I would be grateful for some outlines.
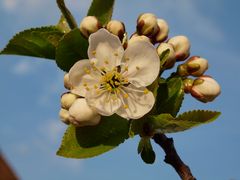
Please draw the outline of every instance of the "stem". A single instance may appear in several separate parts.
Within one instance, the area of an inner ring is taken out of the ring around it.
[[[5,159],[3,157],[1,153],[0,154],[0,178],[2,178],[6,180],[18,180],[17,176],[15,174],[8,164],[7,163]]]
[[[160,133],[153,135],[153,140],[163,149],[166,155],[164,160],[166,163],[171,165],[176,171],[181,178],[183,180],[196,180],[196,179],[192,174],[190,168],[185,164],[184,163],[179,156],[174,146],[174,142],[172,138],[168,138],[165,134]]]
[[[74,29],[78,27],[78,26],[72,14],[71,13],[67,8],[65,4],[64,0],[56,0],[59,8],[60,9],[68,24],[71,29]]]

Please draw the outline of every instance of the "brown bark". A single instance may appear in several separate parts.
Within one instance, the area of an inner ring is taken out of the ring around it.
[[[15,174],[8,164],[7,163],[5,159],[3,157],[1,153],[0,154],[0,179],[3,180],[18,180],[17,176]]]
[[[174,143],[172,138],[168,138],[165,134],[159,133],[153,136],[154,141],[163,149],[166,155],[164,160],[166,163],[171,165],[176,171],[181,178],[183,180],[196,180],[196,179],[192,174],[190,168],[182,161],[177,152],[174,146]]]

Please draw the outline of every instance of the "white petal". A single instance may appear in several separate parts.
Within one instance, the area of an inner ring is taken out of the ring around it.
[[[100,29],[95,33],[91,34],[89,38],[89,44],[88,53],[89,59],[95,58],[98,59],[96,66],[100,67],[105,67],[109,69],[110,70],[115,67],[119,65],[120,65],[124,50],[120,41],[118,37],[108,32],[108,31],[104,29]]]
[[[97,84],[100,77],[97,76],[97,73],[93,73],[95,72],[91,69],[91,65],[89,60],[81,60],[79,61],[73,65],[69,72],[69,80],[72,86],[71,92],[80,96],[85,97],[87,92],[89,88],[93,88],[94,85]],[[90,74],[86,73],[87,70],[88,72],[89,70]]]
[[[148,42],[143,41],[139,41],[131,44],[129,46],[126,50],[124,54],[123,62],[126,62],[125,66],[128,66],[128,70],[126,73],[126,75],[131,83],[138,87],[150,85],[157,77],[159,73],[160,69],[160,62],[159,57],[156,50],[153,45]]]
[[[123,89],[128,96],[127,98],[122,98],[123,101],[125,106],[121,106],[121,107],[116,113],[122,117],[126,118],[127,119],[138,119],[140,118],[149,112],[152,108],[155,102],[155,99],[153,93],[150,91],[149,90],[146,94],[146,88],[143,87],[139,88],[138,88],[133,85],[129,85],[128,87],[124,87]],[[126,107],[127,105],[127,109]]]
[[[101,93],[99,94],[95,92],[97,91],[93,90],[89,93],[88,93],[86,98],[88,105],[95,108],[98,113],[104,116],[109,116],[113,114],[120,108],[121,104],[121,103],[120,99],[116,98],[116,96],[107,91],[103,92],[99,92]]]

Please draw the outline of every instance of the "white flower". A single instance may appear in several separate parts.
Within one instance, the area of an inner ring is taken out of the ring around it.
[[[115,113],[127,119],[137,119],[143,116],[151,110],[154,104],[155,100],[153,93],[149,91],[146,87],[152,83],[158,76],[160,68],[160,62],[156,51],[153,45],[144,41],[139,41],[129,45],[125,52],[118,37],[109,33],[106,29],[101,29],[89,37],[89,44],[88,53],[89,59],[79,61],[70,69],[69,76],[70,81],[73,87],[72,92],[78,95],[86,98],[87,104],[103,116],[109,116]]]

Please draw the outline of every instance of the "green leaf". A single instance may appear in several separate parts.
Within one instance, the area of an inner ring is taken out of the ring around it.
[[[164,82],[162,79],[159,85],[157,96],[156,103],[157,114],[168,113],[175,117],[179,111],[182,103],[183,101],[184,96],[183,83],[181,78],[179,77],[173,77]]]
[[[62,31],[64,33],[69,33],[71,30],[64,16],[62,15],[57,25],[58,29]]]
[[[176,118],[169,114],[162,114],[155,116],[151,116],[150,119],[152,119],[148,122],[157,132],[159,131],[163,133],[174,133],[187,130],[200,125],[212,122],[213,121],[220,115],[220,112],[211,111],[197,110],[193,110],[195,111],[191,111],[184,113]]]
[[[182,120],[196,123],[196,125],[204,124],[205,123],[209,123],[213,121],[219,117],[221,113],[221,112],[205,110],[192,110],[194,111],[189,111],[179,115],[178,116],[176,119],[178,120]]]
[[[81,34],[80,30],[79,29],[75,29],[66,34],[64,36],[59,43],[56,50],[56,62],[59,67],[60,68],[65,71],[69,71],[72,66],[78,61],[82,59],[87,59],[88,57],[87,52],[88,46],[88,42]]]
[[[63,138],[62,144],[57,153],[57,155],[62,156],[69,158],[76,158],[80,159],[84,158],[88,158],[96,156],[106,152],[118,146],[119,144],[125,142],[123,141],[128,138],[129,122],[126,120],[116,115],[107,117],[102,117],[100,124],[96,126],[92,126],[77,128],[71,125],[70,125],[65,134]]]
[[[154,151],[153,150],[151,143],[150,138],[141,138],[141,139],[138,146],[138,154],[140,154],[143,161],[148,164],[153,164],[155,162],[155,158],[156,156]]]
[[[51,59],[55,59],[55,54],[56,46],[58,45],[59,41],[63,35],[63,34],[57,27],[53,26],[48,26],[50,27],[46,27],[34,28],[23,31],[17,34],[11,39],[6,47],[0,53],[0,54],[11,55],[20,55],[37,57]]]
[[[90,16],[96,16],[101,23],[103,25],[107,24],[111,19],[113,11],[114,2],[116,2],[113,0],[93,0],[90,8],[87,15]]]
[[[165,63],[166,63],[168,57],[170,52],[170,49],[166,49],[165,52],[164,50],[160,56],[161,68],[163,68]]]

